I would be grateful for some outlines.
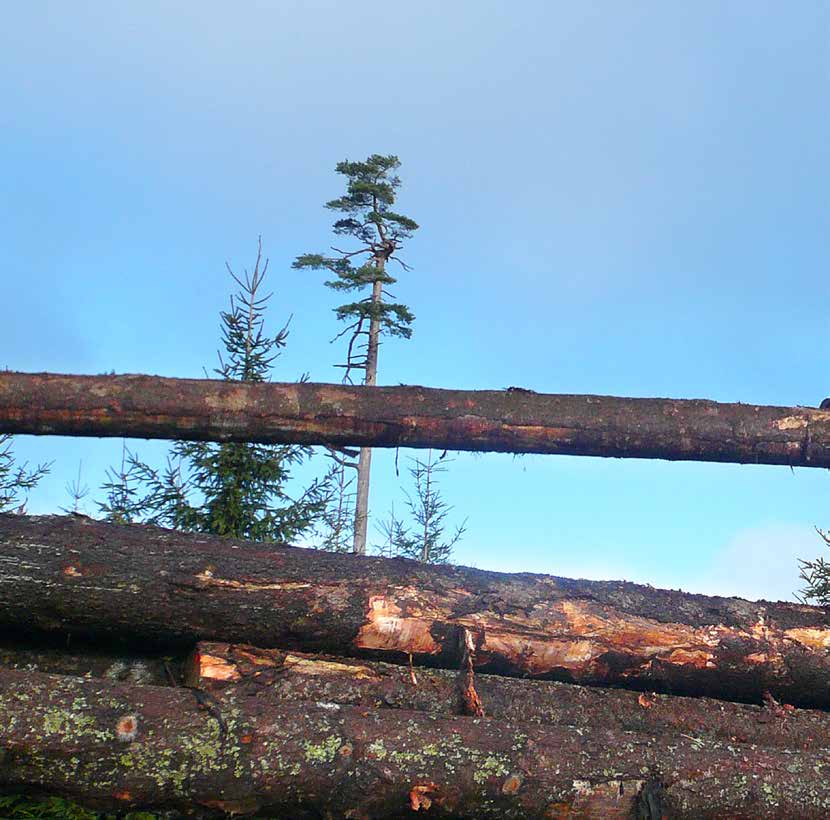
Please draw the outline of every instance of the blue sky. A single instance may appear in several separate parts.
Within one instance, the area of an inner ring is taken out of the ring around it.
[[[467,388],[527,387],[539,391],[706,398],[754,403],[815,405],[830,392],[829,159],[830,8],[825,3],[483,2],[388,4],[305,2],[16,3],[6,8],[0,39],[0,250],[4,307],[0,331],[0,366],[27,371],[138,372],[197,377],[216,362],[217,319],[230,291],[224,261],[239,269],[252,262],[258,233],[271,260],[273,328],[293,313],[292,335],[274,378],[337,381],[342,349],[328,343],[339,329],[330,309],[338,302],[314,273],[290,270],[296,254],[328,248],[332,215],[321,206],[342,191],[333,165],[379,151],[402,159],[400,209],[422,225],[402,255],[413,267],[396,290],[417,316],[412,341],[391,340],[381,351],[380,382]],[[830,477],[825,471],[754,466],[458,454],[444,483],[446,497],[469,526],[455,559],[486,568],[634,580],[687,589],[786,599],[798,585],[796,560],[822,551],[813,525],[830,526]],[[14,445],[21,460],[54,460],[53,473],[30,498],[30,512],[52,511],[67,503],[64,486],[82,464],[84,481],[95,487],[120,454],[120,441],[19,437]],[[373,511],[381,516],[400,495],[391,452],[375,457]],[[159,443],[131,442],[148,461],[165,452]]]

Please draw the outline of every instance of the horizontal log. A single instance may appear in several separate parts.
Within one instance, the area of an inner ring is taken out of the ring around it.
[[[445,390],[411,386],[363,387],[313,383],[257,384],[211,380],[174,379],[139,375],[86,376],[1,372],[0,377],[0,433],[15,433],[370,446],[582,455],[830,467],[830,411],[803,407],[776,407],[689,400],[625,398],[589,395],[547,395],[524,390],[488,391]]]
[[[192,646],[197,640],[215,640],[408,662],[458,669],[466,642],[471,642],[474,667],[479,671],[760,702],[766,689],[782,701],[801,706],[830,706],[830,612],[826,608],[697,595],[622,582],[596,582],[541,575],[496,573],[461,567],[434,567],[403,559],[359,557],[181,533],[148,526],[121,526],[77,517],[0,515],[0,627],[103,639],[127,638],[142,646]]]
[[[458,673],[454,671],[317,655],[214,642],[201,642],[183,666],[181,656],[138,655],[74,642],[73,649],[45,645],[34,646],[0,637],[0,668],[164,686],[184,684],[217,695],[230,686],[241,694],[257,696],[265,689],[280,701],[322,701],[348,705],[421,711],[444,717],[467,714],[460,692]],[[616,731],[655,734],[683,733],[711,739],[784,747],[795,745],[804,750],[830,748],[830,714],[768,702],[764,707],[699,698],[690,698],[480,674],[475,676],[475,686],[488,717],[510,722],[586,729],[597,726]]]
[[[152,685],[181,685],[184,654],[173,654],[151,653],[100,646],[86,642],[73,641],[69,647],[66,642],[40,641],[35,644],[5,635],[0,635],[0,667],[22,670],[83,677],[99,677],[111,680]]]
[[[826,754],[719,741],[693,735],[650,736],[595,727],[589,730],[521,725],[479,718],[439,718],[414,712],[370,709],[326,703],[285,703],[269,696],[247,697],[231,688],[215,699],[183,688],[136,686],[97,680],[0,670],[0,787],[69,795],[99,809],[188,809],[194,806],[217,813],[252,814],[257,812],[295,818],[329,817],[374,818],[409,817],[413,811],[430,811],[430,816],[479,818],[604,817],[741,818],[826,818],[830,799]]]
[[[678,734],[708,740],[815,750],[830,748],[830,714],[824,711],[799,709],[767,699],[763,706],[580,685],[479,674],[475,675],[475,688],[487,717],[511,723],[589,730],[599,727],[617,733],[634,732],[652,736]],[[282,701],[319,701],[372,708],[419,711],[442,717],[468,714],[459,691],[459,674],[450,670],[408,667],[375,661],[340,658],[214,642],[202,642],[185,664],[184,679],[189,685],[219,696],[229,688],[256,698],[265,692]]]

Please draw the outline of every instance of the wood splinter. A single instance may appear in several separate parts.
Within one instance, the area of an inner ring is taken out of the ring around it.
[[[463,627],[460,631],[461,655],[461,661],[458,680],[462,710],[462,714],[478,717],[484,717],[485,713],[481,699],[476,690],[475,685],[474,659],[475,653],[475,644],[472,633]]]

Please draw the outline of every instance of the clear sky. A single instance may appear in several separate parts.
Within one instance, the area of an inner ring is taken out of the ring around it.
[[[237,269],[252,263],[258,233],[270,258],[274,330],[292,313],[292,334],[274,378],[338,381],[342,349],[328,342],[339,330],[322,276],[289,268],[296,254],[328,248],[332,215],[321,206],[343,190],[335,162],[390,152],[402,158],[400,209],[422,225],[402,255],[413,267],[396,289],[417,317],[412,341],[391,340],[381,351],[380,383],[674,397],[813,406],[830,393],[828,184],[830,180],[830,6],[823,2],[485,2],[216,2],[68,3],[61,1],[7,4],[0,39],[0,242],[3,309],[0,324],[0,366],[27,371],[140,372],[193,377],[216,363],[218,312],[227,305],[226,260]],[[796,557],[815,557],[823,547],[812,526],[830,526],[830,477],[825,470],[560,457],[458,454],[444,483],[446,498],[469,524],[456,561],[486,568],[633,580],[693,590],[787,599],[798,586]],[[82,465],[83,481],[95,487],[120,454],[120,441],[19,437],[14,445],[21,460],[55,460],[52,474],[30,498],[30,512],[53,511],[67,502],[64,487]],[[375,458],[373,512],[402,504],[391,452]],[[160,443],[130,443],[148,461],[165,452]]]

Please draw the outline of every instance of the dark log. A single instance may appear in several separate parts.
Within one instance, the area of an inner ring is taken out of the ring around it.
[[[101,809],[186,809],[194,806],[220,813],[265,814],[295,818],[395,818],[429,810],[429,816],[478,818],[641,817],[824,818],[830,809],[827,754],[720,741],[693,735],[652,736],[600,728],[580,729],[519,725],[479,718],[438,718],[421,713],[342,706],[329,703],[285,703],[264,693],[251,698],[230,687],[216,699],[189,689],[126,685],[97,680],[0,670],[0,786],[31,791],[65,794]]]
[[[615,732],[635,732],[653,736],[679,734],[710,740],[814,750],[830,749],[830,714],[824,711],[800,709],[767,698],[763,707],[703,698],[693,698],[480,674],[475,675],[475,688],[488,718],[519,724],[590,730],[600,728]],[[443,717],[467,714],[459,692],[457,673],[449,670],[417,668],[362,659],[357,660],[214,642],[200,643],[185,665],[184,680],[190,685],[218,696],[229,687],[253,697],[265,692],[282,701],[318,701],[373,708],[419,711]]]
[[[358,387],[328,384],[263,384],[137,376],[84,376],[0,372],[0,433],[15,433],[371,446],[562,454],[830,467],[830,412],[821,409],[719,403],[701,400],[621,398],[589,395],[546,395],[523,390],[489,391],[442,390],[419,387]]]
[[[33,644],[31,640],[25,641],[0,634],[0,666],[5,668],[82,677],[96,677],[139,684],[156,685],[181,685],[184,654],[169,654],[126,651],[124,647],[114,648],[76,640],[67,646],[65,641],[41,640]]]
[[[784,702],[805,706],[830,706],[830,613],[826,608],[696,595],[621,582],[592,582],[540,575],[495,573],[460,567],[433,567],[406,560],[348,556],[183,533],[146,526],[120,526],[83,518],[0,515],[0,627],[103,639],[126,638],[143,647],[192,646],[197,640],[214,640],[407,662],[411,654],[418,663],[458,669],[465,640],[472,639],[474,666],[479,671],[692,694],[759,702],[765,689]]]

